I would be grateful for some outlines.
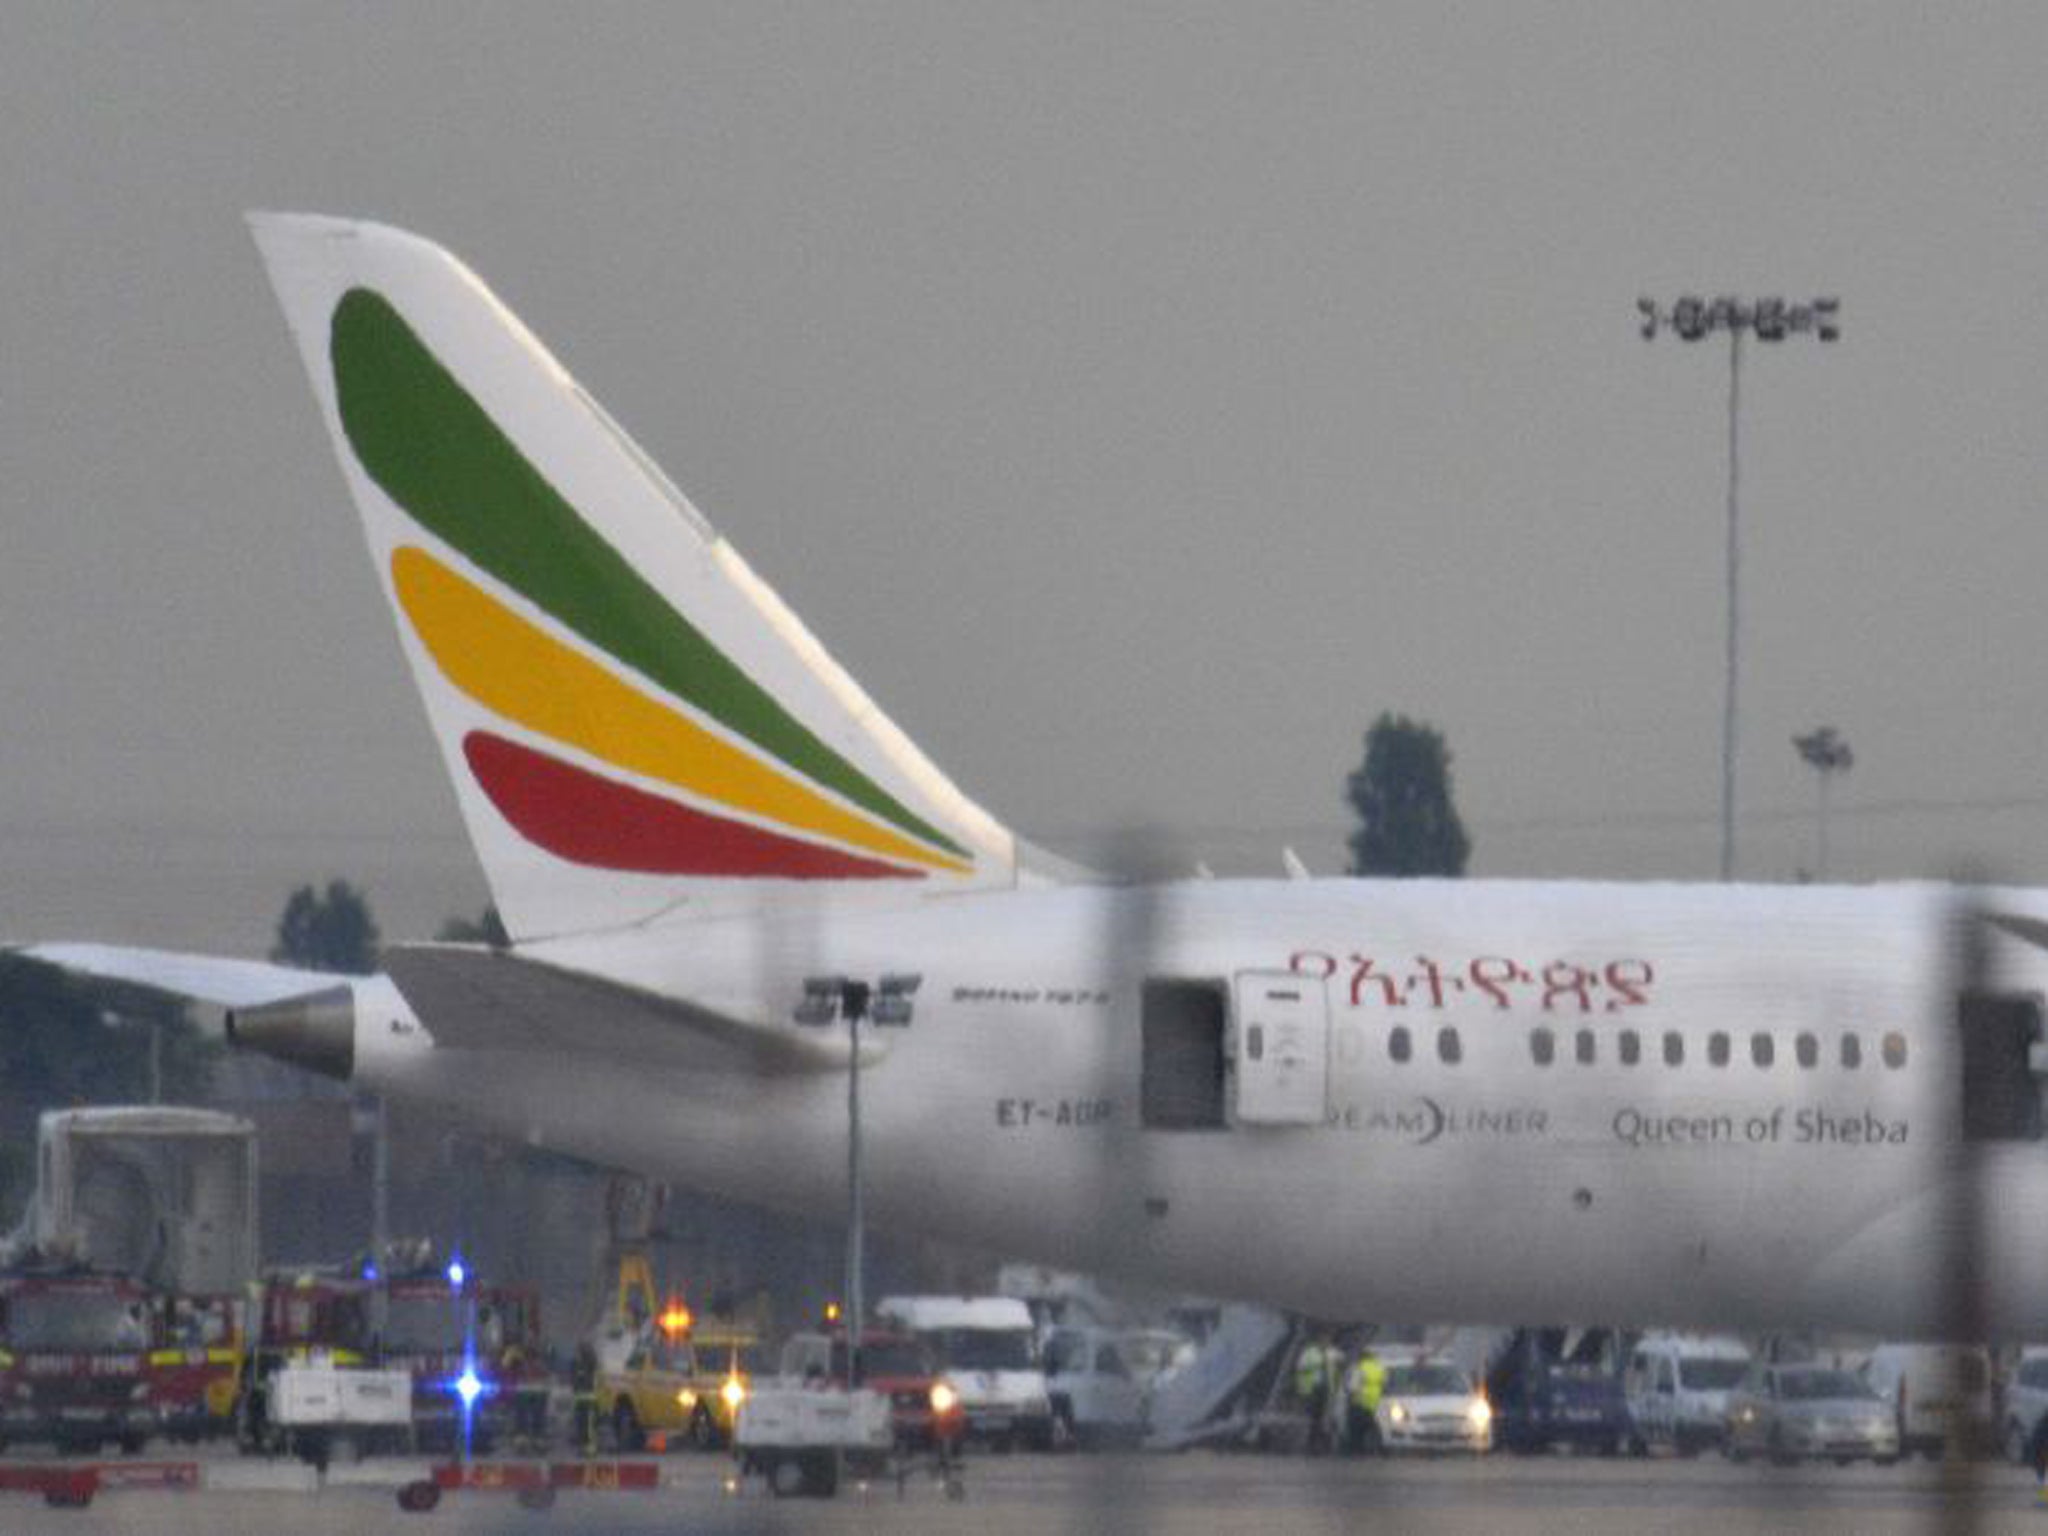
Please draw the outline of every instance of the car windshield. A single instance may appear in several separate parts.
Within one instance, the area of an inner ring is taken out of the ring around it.
[[[7,1341],[17,1350],[138,1350],[148,1342],[141,1303],[115,1294],[71,1291],[48,1291],[15,1295],[8,1306]]]
[[[1470,1392],[1470,1386],[1463,1374],[1452,1366],[1427,1364],[1393,1366],[1388,1369],[1384,1385],[1384,1393],[1389,1396],[1462,1395]]]
[[[961,1328],[945,1330],[937,1335],[938,1346],[947,1367],[953,1370],[1028,1370],[1034,1366],[1029,1331]]]
[[[1747,1372],[1748,1362],[1739,1359],[1686,1359],[1679,1363],[1679,1380],[1686,1389],[1702,1391],[1726,1391],[1736,1386]]]
[[[1780,1395],[1787,1400],[1862,1399],[1875,1399],[1875,1394],[1854,1376],[1839,1370],[1816,1369],[1784,1372],[1780,1377]]]
[[[1141,1377],[1160,1374],[1174,1364],[1183,1343],[1177,1335],[1158,1333],[1136,1333],[1124,1335],[1122,1342],[1123,1353],[1132,1371]]]
[[[464,1346],[464,1310],[450,1295],[431,1296],[394,1296],[389,1298],[384,1336],[385,1348],[399,1352],[460,1352]]]

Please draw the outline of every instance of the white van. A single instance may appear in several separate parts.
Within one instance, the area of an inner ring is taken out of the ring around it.
[[[902,1296],[884,1298],[875,1309],[879,1317],[922,1338],[935,1353],[945,1379],[957,1394],[966,1417],[968,1436],[1001,1450],[1020,1443],[1035,1449],[1049,1449],[1053,1442],[1053,1425],[1047,1381],[1039,1360],[1032,1316],[1024,1301],[1012,1297]]]
[[[1874,1350],[1861,1372],[1866,1383],[1897,1410],[1901,1455],[1918,1453],[1932,1460],[1941,1457],[1953,1441],[1961,1451],[1974,1451],[1994,1442],[1995,1424],[1989,1356],[1983,1347],[1887,1343]]]
[[[1674,1333],[1645,1334],[1631,1354],[1624,1386],[1636,1444],[1644,1450],[1667,1446],[1683,1456],[1692,1456],[1725,1440],[1728,1397],[1749,1369],[1752,1354],[1742,1341],[1732,1337]]]

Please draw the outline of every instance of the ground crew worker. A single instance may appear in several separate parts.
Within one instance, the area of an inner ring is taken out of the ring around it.
[[[1346,1440],[1348,1449],[1353,1455],[1384,1449],[1376,1413],[1385,1389],[1386,1367],[1366,1344],[1347,1374]]]
[[[512,1394],[512,1423],[514,1444],[522,1453],[533,1454],[544,1448],[546,1436],[546,1382],[538,1362],[525,1344],[515,1339],[505,1350],[502,1357],[502,1375]]]
[[[574,1411],[574,1440],[579,1453],[587,1459],[597,1454],[597,1361],[593,1347],[587,1340],[578,1345],[572,1364],[571,1377]]]
[[[1307,1420],[1307,1451],[1312,1455],[1326,1453],[1330,1448],[1330,1411],[1340,1373],[1341,1358],[1335,1347],[1318,1334],[1310,1337],[1297,1355],[1294,1376],[1295,1392],[1303,1405]]]

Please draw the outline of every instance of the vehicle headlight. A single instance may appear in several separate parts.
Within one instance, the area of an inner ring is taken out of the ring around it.
[[[1399,1426],[1405,1424],[1409,1417],[1409,1410],[1405,1404],[1397,1401],[1390,1404],[1388,1408],[1388,1419],[1394,1425]]]
[[[1489,1402],[1483,1396],[1474,1399],[1468,1404],[1465,1415],[1469,1425],[1476,1430],[1485,1430],[1491,1427],[1492,1411]]]
[[[720,1390],[720,1396],[729,1410],[736,1412],[747,1396],[747,1387],[737,1376],[727,1377]]]
[[[951,1412],[959,1403],[958,1393],[947,1383],[942,1381],[934,1384],[930,1391],[930,1406],[935,1413],[944,1414]]]
[[[693,1390],[686,1387],[677,1392],[677,1400],[680,1407],[687,1411],[695,1408],[698,1401],[698,1394]]]

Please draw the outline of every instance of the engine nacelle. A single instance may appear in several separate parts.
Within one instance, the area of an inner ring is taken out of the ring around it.
[[[336,979],[333,984],[292,997],[227,1010],[225,1017],[225,1035],[233,1048],[253,1051],[338,1080],[357,1080],[381,1057],[430,1047],[431,1042],[408,1004],[388,977],[380,976]]]

